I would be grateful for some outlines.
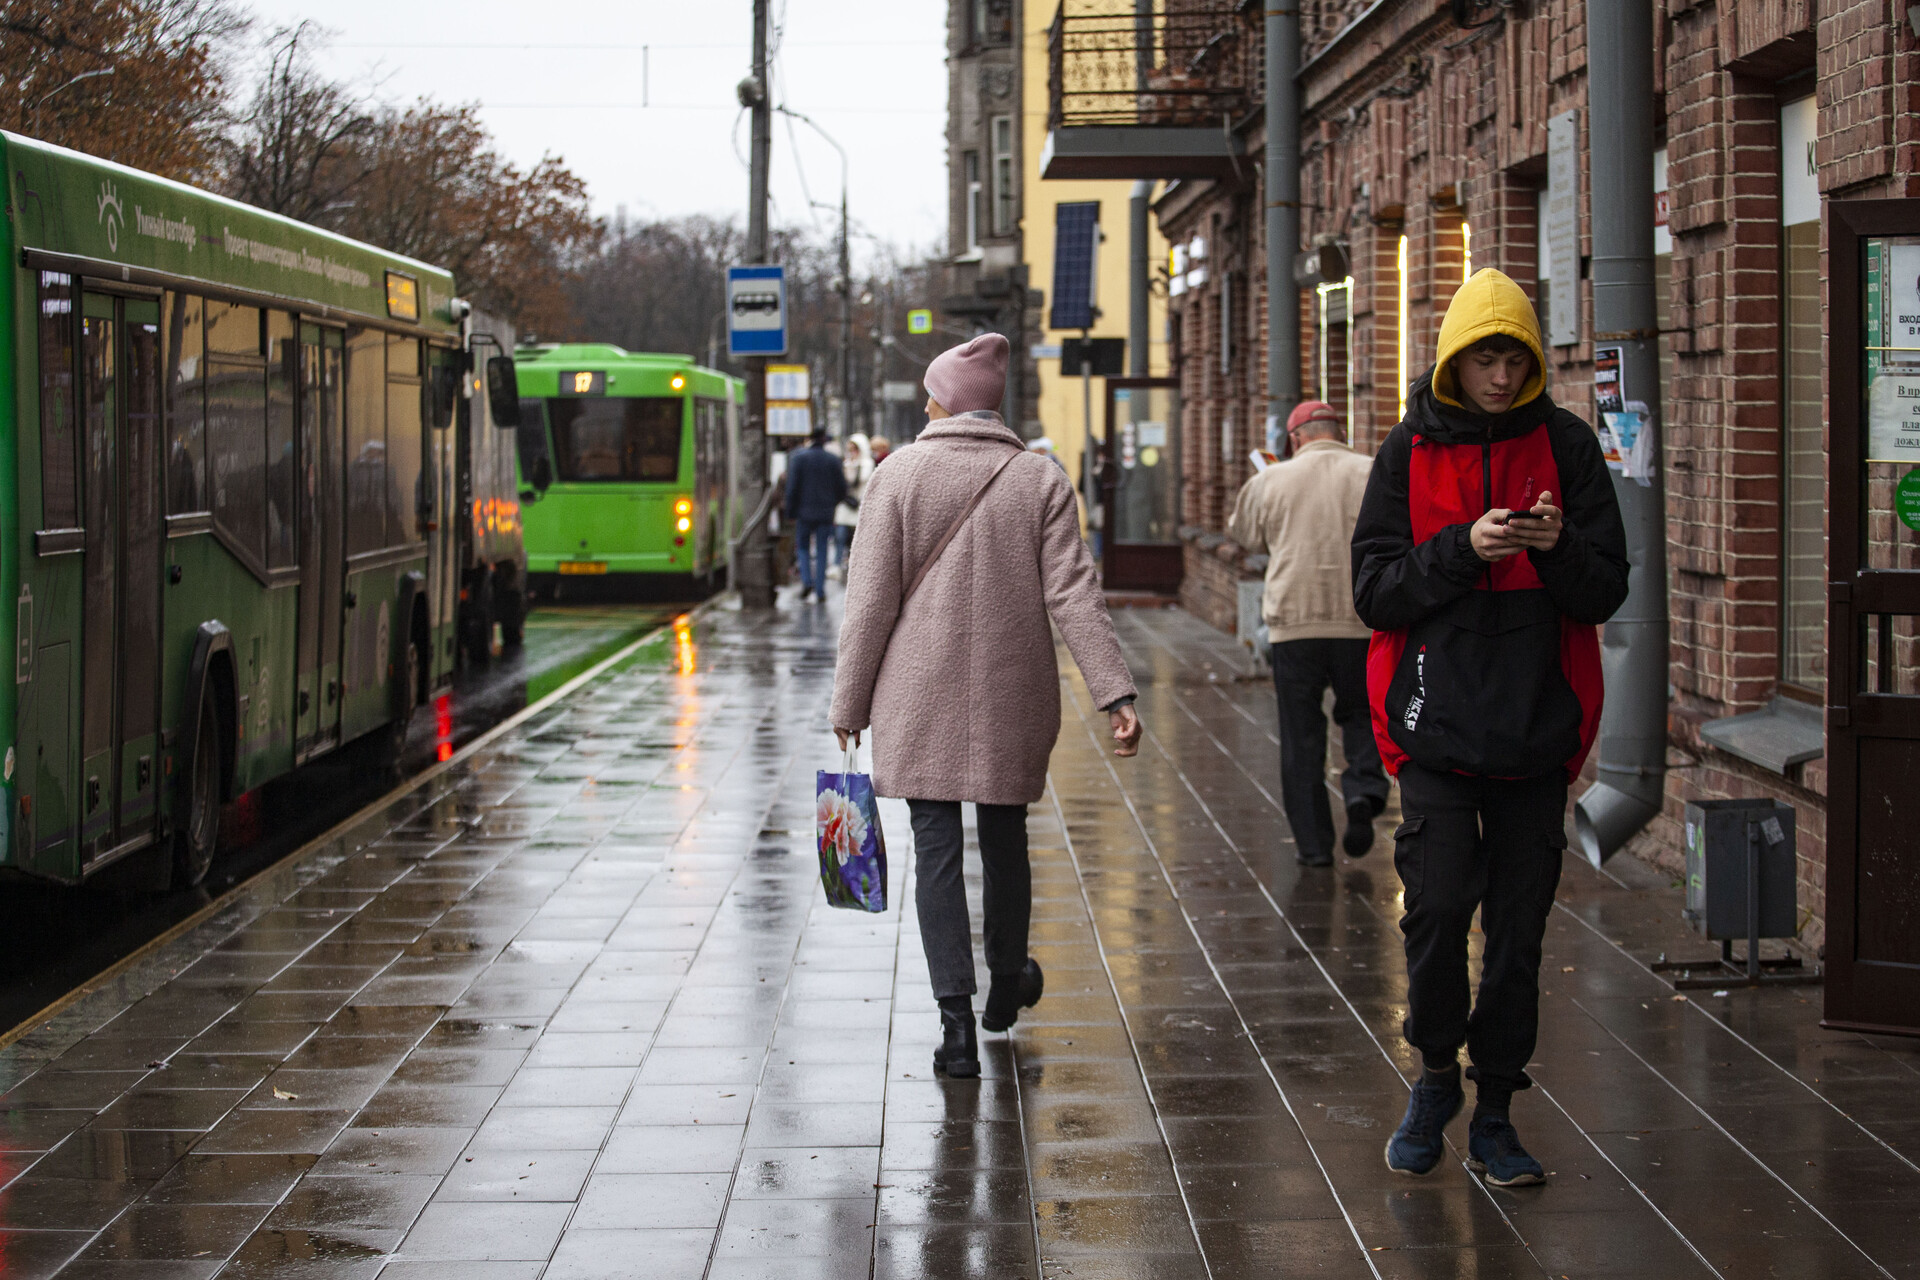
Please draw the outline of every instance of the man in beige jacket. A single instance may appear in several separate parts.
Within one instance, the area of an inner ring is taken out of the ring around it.
[[[1246,548],[1268,554],[1262,614],[1268,627],[1281,742],[1282,802],[1303,866],[1330,866],[1335,832],[1325,779],[1327,725],[1322,698],[1330,684],[1334,693],[1333,717],[1341,728],[1347,765],[1340,779],[1348,826],[1342,844],[1349,856],[1361,856],[1373,846],[1373,819],[1386,805],[1388,786],[1370,722],[1366,667],[1370,631],[1359,619],[1353,606],[1350,545],[1372,463],[1345,444],[1339,414],[1323,401],[1299,404],[1287,421],[1292,457],[1251,477],[1238,495],[1228,532]]]

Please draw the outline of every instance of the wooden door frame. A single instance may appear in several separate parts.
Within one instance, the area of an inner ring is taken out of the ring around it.
[[[1827,201],[1828,351],[1828,532],[1827,827],[1825,1027],[1920,1036],[1920,1001],[1905,997],[1920,990],[1920,971],[1897,979],[1856,962],[1860,778],[1857,742],[1863,729],[1890,738],[1920,736],[1920,715],[1909,698],[1859,691],[1864,646],[1858,620],[1870,614],[1920,614],[1920,572],[1865,570],[1863,476],[1866,432],[1863,416],[1865,241],[1876,236],[1920,236],[1920,202],[1905,200]],[[1890,1006],[1916,1010],[1912,1023],[1892,1023],[1882,1016]]]

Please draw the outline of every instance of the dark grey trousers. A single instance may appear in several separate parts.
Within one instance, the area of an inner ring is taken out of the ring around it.
[[[909,799],[915,846],[916,903],[919,925],[935,998],[977,994],[969,915],[963,872],[963,832],[960,802]],[[1025,805],[976,805],[983,875],[984,950],[990,974],[1017,975],[1026,962],[1031,911],[1031,886]]]

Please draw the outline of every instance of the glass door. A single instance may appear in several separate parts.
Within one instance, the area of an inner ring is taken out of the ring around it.
[[[1920,802],[1912,781],[1920,775],[1920,209],[1913,201],[1830,201],[1830,402],[1827,728],[1828,732],[1827,949],[1826,1021],[1829,1025],[1920,1033]]]
[[[1100,469],[1103,547],[1103,585],[1109,590],[1132,590],[1171,595],[1178,591],[1183,574],[1183,552],[1177,533],[1180,518],[1179,407],[1177,380],[1144,378],[1107,378],[1106,432]]]

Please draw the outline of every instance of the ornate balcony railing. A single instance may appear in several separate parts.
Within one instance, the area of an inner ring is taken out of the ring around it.
[[[1261,70],[1260,7],[1242,0],[1153,0],[1149,9],[1130,0],[1062,0],[1049,33],[1049,129],[1092,126],[1215,127],[1247,113],[1256,102]]]

